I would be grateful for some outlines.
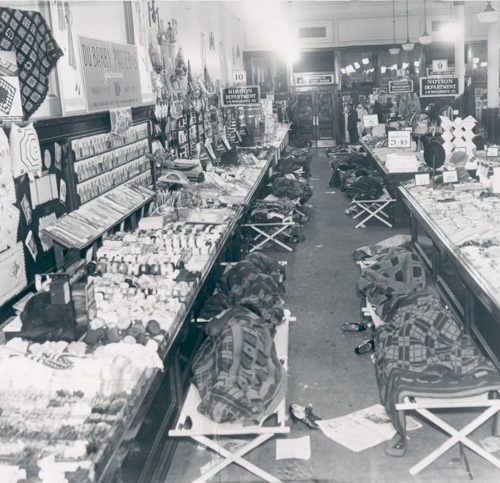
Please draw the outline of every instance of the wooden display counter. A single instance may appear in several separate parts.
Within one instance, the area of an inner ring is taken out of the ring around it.
[[[451,241],[445,232],[435,223],[418,202],[405,187],[401,186],[399,190],[402,201],[410,212],[410,222],[412,238],[414,245],[422,259],[431,272],[437,286],[447,303],[463,322],[465,326],[477,340],[480,346],[500,370],[500,294],[491,285],[482,274],[459,250]]]

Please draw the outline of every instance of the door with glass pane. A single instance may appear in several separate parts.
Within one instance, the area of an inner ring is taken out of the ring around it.
[[[326,91],[316,91],[316,117],[315,121],[316,127],[316,140],[327,139],[334,139],[334,121],[335,117],[334,100],[334,96],[332,91]]]
[[[314,124],[315,116],[314,109],[315,105],[314,98],[314,94],[311,90],[307,92],[301,92],[296,94],[296,100],[294,117],[294,121],[297,125],[297,129],[301,136],[311,140],[315,139]]]

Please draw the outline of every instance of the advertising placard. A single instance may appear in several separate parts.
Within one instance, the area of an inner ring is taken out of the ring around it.
[[[137,50],[135,46],[92,39],[79,36],[80,55],[88,107],[88,111],[100,111],[136,105],[142,102],[139,68]]]
[[[301,73],[299,74],[294,74],[294,85],[298,87],[303,86],[334,85],[334,73]]]
[[[420,97],[453,97],[459,94],[459,82],[458,78],[452,77],[427,77],[420,79]]]
[[[411,147],[411,132],[406,130],[402,131],[388,131],[388,147],[390,148],[403,149],[407,149]]]

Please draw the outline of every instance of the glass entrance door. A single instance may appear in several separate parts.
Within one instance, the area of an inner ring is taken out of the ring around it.
[[[316,140],[327,139],[334,139],[334,125],[335,113],[333,92],[329,91],[316,91]]]
[[[297,93],[296,104],[295,123],[296,121],[298,130],[303,137],[311,140],[315,139],[314,124],[315,116],[314,109],[315,105],[313,92],[305,92]]]

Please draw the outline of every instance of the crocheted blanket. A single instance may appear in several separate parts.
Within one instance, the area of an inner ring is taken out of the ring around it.
[[[404,300],[399,301],[398,306],[386,322],[377,329],[375,341],[375,364],[380,397],[398,433],[405,435],[405,424],[404,413],[396,411],[395,405],[407,396],[446,397],[461,397],[478,394],[500,387],[500,378],[493,366],[482,354],[473,341],[464,331],[462,326],[444,306],[439,297],[434,294],[419,292],[410,295]]]
[[[199,412],[219,423],[241,423],[246,425],[257,424],[274,412],[279,403],[286,394],[286,372],[277,357],[272,334],[272,327],[248,309],[239,307],[229,309],[210,322],[207,330],[210,335],[202,345],[193,363],[194,380],[202,400],[198,408]]]
[[[6,8],[0,8],[0,50],[15,51],[19,72],[19,78],[23,111],[27,117],[31,116],[43,102],[48,92],[49,76],[50,72],[63,53],[52,36],[51,32],[42,14],[38,12]]]

